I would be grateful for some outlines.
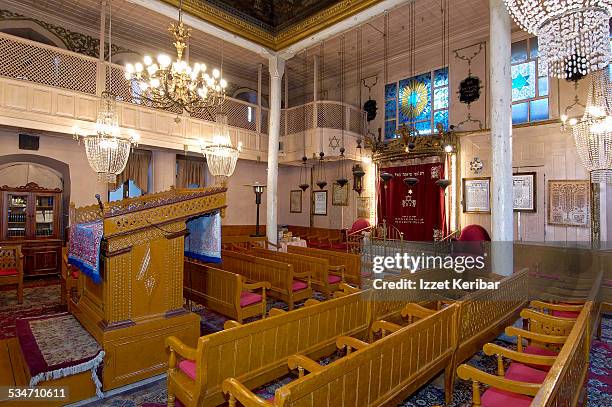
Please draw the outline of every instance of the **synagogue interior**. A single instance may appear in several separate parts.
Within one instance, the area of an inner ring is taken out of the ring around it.
[[[612,406],[612,37],[610,0],[0,0],[0,406],[199,407],[537,406]]]

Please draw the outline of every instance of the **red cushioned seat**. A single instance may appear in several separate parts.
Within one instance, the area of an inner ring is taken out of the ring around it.
[[[563,311],[553,310],[552,313],[553,316],[558,317],[574,319],[578,318],[579,312],[575,311]]]
[[[182,372],[193,380],[197,379],[196,378],[196,365],[195,361],[194,361],[186,359],[179,362],[178,367]]]
[[[532,345],[528,345],[528,346],[524,348],[523,352],[527,354],[545,356],[557,356],[558,354],[557,352],[537,346]],[[530,364],[526,364],[527,366],[547,372],[550,370],[551,366],[545,365]]]
[[[328,274],[328,283],[331,284],[335,284],[341,282],[341,277],[339,276],[330,274],[329,276]]]
[[[512,362],[506,372],[504,376],[507,379],[524,382],[531,383],[539,384],[544,382],[547,372],[530,367],[523,364],[522,363]]]
[[[533,399],[525,395],[509,392],[494,388],[489,388],[481,395],[481,407],[529,407]]]
[[[307,283],[304,282],[299,280],[293,280],[292,287],[292,289],[295,293],[295,291],[299,291],[304,289],[308,287]]]
[[[0,269],[0,276],[18,275],[18,269],[14,268],[9,268],[11,269]]]
[[[320,247],[320,243],[316,241],[307,241],[308,248],[309,247],[319,248]]]
[[[332,244],[331,245],[331,249],[341,251],[346,251],[348,247],[346,243],[334,243]]]
[[[242,291],[241,294],[240,306],[245,307],[262,301],[262,296],[258,294],[252,292],[246,291]]]

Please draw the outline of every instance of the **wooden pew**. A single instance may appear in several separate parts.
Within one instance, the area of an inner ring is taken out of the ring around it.
[[[259,315],[266,316],[266,289],[270,290],[271,284],[265,281],[253,283],[247,283],[246,278],[239,274],[216,268],[191,258],[185,258],[184,267],[184,296],[189,299],[201,304],[208,308],[231,318],[241,323],[247,318]],[[260,294],[252,292],[258,290]]]
[[[281,300],[288,304],[290,310],[294,309],[294,303],[311,297],[312,293],[310,272],[297,272],[291,264],[258,257],[243,253],[222,250],[222,256],[223,262],[219,264],[219,268],[242,275],[250,281],[266,281],[270,283],[271,287],[269,293],[270,296]]]
[[[221,390],[221,383],[227,378],[233,377],[250,388],[255,388],[289,373],[287,358],[295,354],[303,354],[315,359],[330,354],[334,351],[336,338],[343,335],[365,337],[369,328],[370,316],[367,298],[363,293],[357,293],[345,297],[334,299],[229,329],[199,338],[197,348],[190,348],[175,337],[168,338],[166,343],[170,350],[168,377],[168,406],[173,407],[175,395],[186,407],[205,406],[216,406],[226,402]],[[190,366],[195,379],[191,379],[182,369]],[[177,356],[186,360],[180,361],[180,368]]]
[[[222,249],[229,250],[246,252],[251,250],[256,247],[268,248],[267,239],[265,236],[259,237],[255,237],[246,235],[231,235],[229,236],[222,236]]]
[[[357,350],[326,366],[321,366],[300,354],[288,359],[288,366],[298,368],[301,377],[276,390],[274,401],[263,401],[249,390],[253,387],[234,377],[223,381],[223,391],[230,395],[229,406],[235,406],[237,401],[246,406],[262,406],[269,405],[281,407],[332,406],[395,406],[445,368],[447,377],[451,376],[449,368],[455,344],[457,306],[452,305],[447,308],[406,327],[371,344],[366,344],[354,338],[339,338],[339,345],[344,346],[348,343]],[[311,371],[306,375],[302,375],[304,370]]]
[[[473,381],[473,406],[479,406],[481,402],[480,389],[480,382],[489,386],[488,391],[497,392],[501,390],[511,393],[510,398],[523,399],[523,403],[535,407],[555,406],[572,407],[577,406],[586,396],[586,384],[588,377],[588,366],[591,331],[591,320],[595,315],[593,304],[590,300],[585,304],[558,355],[550,357],[526,355],[519,352],[504,349],[492,344],[487,344],[484,349],[486,354],[502,356],[523,363],[534,363],[551,366],[543,380],[529,383],[511,378],[504,377],[503,363],[498,369],[498,375],[491,375],[468,365],[459,365],[458,372],[461,379]],[[504,407],[511,404],[507,400],[504,405],[499,403],[499,407]]]
[[[315,257],[311,257],[299,254],[281,252],[268,250],[260,248],[253,248],[251,253],[256,256],[290,264],[293,266],[295,272],[302,273],[310,273],[311,277],[311,283],[317,290],[322,292],[327,299],[331,298],[333,292],[339,289],[339,283],[343,282],[343,270],[339,270],[335,267],[331,267],[327,259]]]
[[[361,287],[361,258],[359,255],[334,251],[311,248],[295,246],[288,246],[286,250],[290,253],[294,253],[312,257],[326,259],[332,267],[342,267],[344,271],[344,276],[345,282],[356,286]]]

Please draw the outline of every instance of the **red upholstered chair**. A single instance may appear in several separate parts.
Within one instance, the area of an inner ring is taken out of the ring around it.
[[[458,239],[453,240],[453,255],[471,255],[476,256],[484,254],[485,251],[484,242],[490,242],[491,239],[487,231],[481,225],[472,224],[463,228]]]
[[[358,218],[353,224],[350,229],[345,231],[345,238],[343,242],[332,243],[331,249],[335,250],[344,251],[348,251],[349,247],[352,246],[359,245],[360,241],[362,238],[362,232],[370,228],[370,224],[368,220],[363,218]]]
[[[21,246],[17,245],[4,245],[0,247],[0,285],[17,285],[17,298],[20,305],[23,301],[23,278],[24,274],[23,265],[23,255],[21,251]]]

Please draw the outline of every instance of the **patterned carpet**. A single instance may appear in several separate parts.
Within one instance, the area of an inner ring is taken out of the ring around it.
[[[612,367],[610,363],[612,356],[612,315],[607,315],[603,320],[601,341],[594,340],[592,348],[588,387],[588,407],[612,406]],[[88,406],[105,407],[138,407],[146,403],[157,403],[164,406],[166,402],[166,379],[160,380],[109,398],[88,404]],[[421,407],[444,406],[443,375],[440,375],[400,404],[399,407]],[[453,407],[471,407],[471,382],[464,381],[457,379],[454,390]],[[495,374],[497,365],[496,356],[486,356],[482,351],[470,359],[467,363],[491,374]],[[277,389],[297,378],[297,374],[290,374],[254,391],[258,396],[267,399],[272,397]],[[507,337],[501,336],[494,343],[510,348],[516,349],[516,344],[509,342]],[[342,355],[338,352],[318,362],[322,364],[328,364]],[[210,311],[204,310],[204,315],[210,315]],[[219,321],[225,319],[217,315]]]
[[[15,336],[15,320],[20,318],[49,315],[67,310],[65,306],[60,304],[60,289],[59,280],[55,279],[39,280],[29,281],[25,283],[24,294],[24,300],[22,304],[17,304],[17,299],[16,290],[0,290],[0,339],[7,339]]]

